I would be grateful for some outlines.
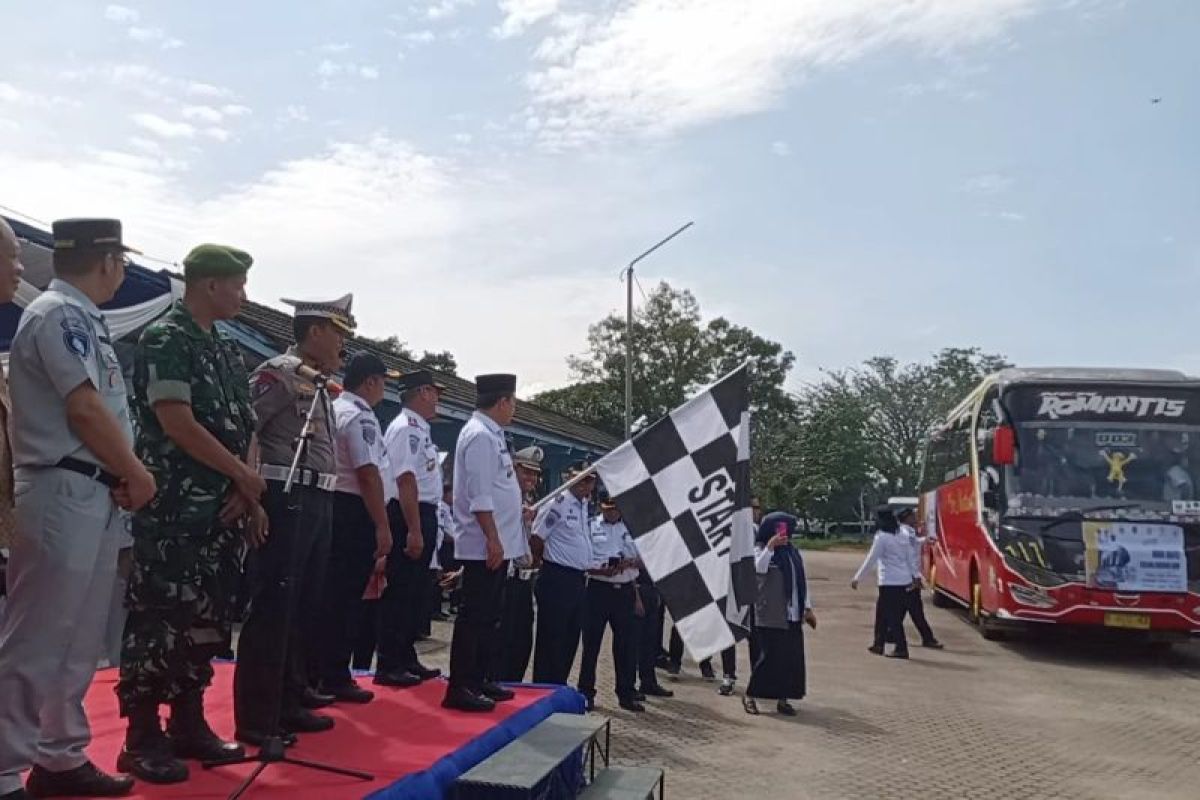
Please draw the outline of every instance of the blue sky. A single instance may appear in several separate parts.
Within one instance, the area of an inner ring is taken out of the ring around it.
[[[662,278],[695,291],[707,315],[722,314],[780,341],[798,355],[797,382],[880,353],[913,360],[948,345],[978,345],[1026,364],[1171,366],[1200,372],[1195,310],[1200,292],[1200,48],[1200,3],[1181,0],[499,0],[107,2],[3,0],[8,35],[0,52],[0,204],[42,219],[81,214],[120,215],[130,238],[151,254],[176,261],[195,243],[212,239],[245,247],[258,258],[249,286],[254,299],[276,305],[280,296],[332,297],[351,290],[363,332],[457,353],[464,372],[515,370],[529,391],[567,380],[566,356],[584,348],[587,324],[622,305],[621,264],[686,220],[697,226],[641,266],[644,287]]]

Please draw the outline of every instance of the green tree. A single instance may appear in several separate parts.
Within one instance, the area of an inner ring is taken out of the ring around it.
[[[414,360],[413,354],[405,342],[400,340],[397,336],[393,335],[382,339],[377,339],[365,336],[357,336],[358,339],[376,348],[396,357],[408,360]]]
[[[450,351],[443,351],[439,352],[425,351],[421,357],[417,359],[417,363],[429,369],[438,371],[445,374],[456,376],[458,367],[456,359]]]
[[[543,392],[532,398],[533,402],[544,407],[585,423],[617,437],[623,437],[624,418],[623,395],[619,395],[600,382],[582,382]]]

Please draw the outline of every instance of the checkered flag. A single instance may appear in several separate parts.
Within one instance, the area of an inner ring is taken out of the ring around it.
[[[728,647],[746,635],[746,615],[755,598],[756,582],[753,565],[753,537],[749,490],[749,425],[748,364],[743,365],[594,464],[603,482],[619,509],[650,575],[664,599],[683,641],[694,658],[702,660]]]

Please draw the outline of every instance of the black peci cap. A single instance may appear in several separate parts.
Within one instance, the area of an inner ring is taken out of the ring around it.
[[[419,370],[402,375],[399,382],[399,387],[401,391],[407,391],[427,386],[432,386],[440,390],[444,390],[445,386],[435,380],[431,372],[427,370]]]
[[[389,369],[380,357],[371,352],[358,352],[351,356],[345,367],[344,378],[347,387],[355,387],[361,385],[366,379],[377,375],[394,380],[400,376],[398,372]]]
[[[515,393],[517,379],[515,375],[507,374],[486,374],[475,377],[475,383],[478,394],[482,395],[501,394],[510,394]]]
[[[54,251],[59,253],[115,250],[140,254],[140,252],[124,245],[122,238],[122,223],[116,219],[90,218],[73,218],[57,220],[52,223],[52,234],[54,242]]]

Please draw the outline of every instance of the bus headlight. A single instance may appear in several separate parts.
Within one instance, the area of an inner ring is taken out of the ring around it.
[[[1032,607],[1046,609],[1053,608],[1058,604],[1056,600],[1044,592],[1034,588],[1011,583],[1008,584],[1009,593],[1017,603]]]

